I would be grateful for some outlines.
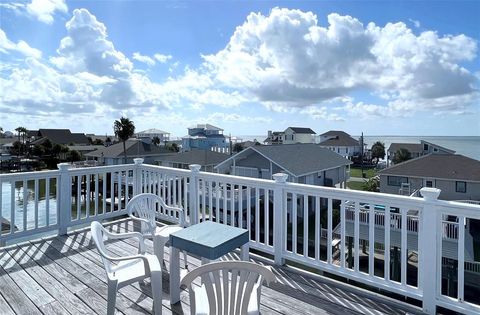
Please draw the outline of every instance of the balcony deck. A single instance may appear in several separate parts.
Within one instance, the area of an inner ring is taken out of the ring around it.
[[[106,310],[107,285],[104,269],[87,228],[71,232],[65,236],[59,236],[30,241],[6,247],[0,251],[0,314],[104,314]],[[263,314],[395,314],[418,313],[418,309],[397,301],[315,275],[299,272],[290,267],[274,267],[274,271],[277,276],[277,283],[262,289],[261,310]],[[152,302],[150,285],[146,282],[141,284],[137,283],[120,289],[116,306],[119,314],[143,314],[151,312]],[[170,305],[169,298],[168,273],[163,274],[163,314],[189,314],[189,300],[187,291],[182,291],[180,304]],[[135,239],[113,240],[108,246],[119,255],[131,254],[135,252]],[[121,219],[108,224],[111,231],[122,232],[134,230],[132,222],[126,219]],[[199,259],[189,256],[189,265],[192,269],[200,264]],[[270,263],[265,259],[251,254],[251,259],[259,263]],[[146,240],[147,251],[152,252],[152,241]],[[237,253],[232,253],[227,259],[238,259]],[[168,270],[168,250],[165,263]]]

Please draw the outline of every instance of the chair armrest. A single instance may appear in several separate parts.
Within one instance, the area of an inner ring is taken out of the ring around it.
[[[139,232],[116,233],[112,233],[108,231],[105,230],[104,233],[109,237],[107,238],[116,239],[133,238],[137,238],[139,242],[139,249],[138,253],[141,254],[145,253],[145,249],[144,236]]]
[[[186,220],[185,219],[185,212],[183,208],[179,207],[164,205],[164,207],[166,210],[175,211],[178,213],[179,217],[179,225],[183,227],[185,227]]]
[[[150,222],[149,220],[142,218],[136,217],[135,215],[131,214],[128,216],[133,220],[135,220],[147,223],[149,224]]]

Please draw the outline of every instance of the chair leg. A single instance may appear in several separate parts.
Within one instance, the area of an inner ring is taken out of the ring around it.
[[[155,237],[154,242],[154,253],[157,257],[161,265],[163,266],[164,262],[164,253],[165,243],[161,238],[157,237]]]
[[[107,315],[114,315],[115,313],[116,296],[117,292],[117,282],[110,282],[109,280],[108,285],[108,289],[107,308]]]
[[[186,251],[183,251],[184,257],[184,266],[187,271],[188,268],[187,253]]]

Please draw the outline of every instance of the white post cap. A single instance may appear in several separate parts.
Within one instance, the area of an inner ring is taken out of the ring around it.
[[[276,183],[286,183],[288,176],[288,174],[282,173],[275,173],[277,174],[273,174],[272,176]]]
[[[143,163],[144,161],[144,159],[142,158],[134,158],[133,160],[135,165],[139,165]]]
[[[71,166],[71,164],[69,163],[61,163],[57,164],[58,169],[61,171],[68,170]]]
[[[425,187],[424,187],[420,189],[420,192],[424,199],[427,200],[437,200],[440,194],[441,190],[437,188]]]
[[[190,170],[194,172],[198,172],[200,171],[201,165],[197,164],[190,164],[189,167]]]

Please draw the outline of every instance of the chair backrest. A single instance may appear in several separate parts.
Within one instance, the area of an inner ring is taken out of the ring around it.
[[[215,262],[200,266],[189,273],[182,279],[182,285],[186,285],[189,289],[191,310],[191,314],[195,314],[195,296],[193,280],[199,277],[201,277],[207,295],[209,307],[209,314],[246,314],[247,310],[252,294],[257,294],[256,300],[259,305],[260,301],[260,292],[263,281],[265,281],[269,284],[276,279],[270,268],[249,262],[239,261],[226,261],[224,262]]]
[[[154,233],[156,228],[156,213],[157,203],[164,204],[162,199],[156,195],[148,193],[145,193],[134,196],[128,203],[127,206],[127,211],[130,216],[134,216],[143,219],[148,220],[148,223],[141,221],[141,233],[145,235]]]
[[[106,229],[97,221],[93,221],[91,224],[91,235],[96,245],[98,251],[100,255],[105,268],[107,274],[112,272],[112,263],[110,260],[106,259],[106,256],[108,256],[106,248],[104,242],[108,240],[108,237],[106,233],[105,234]]]

